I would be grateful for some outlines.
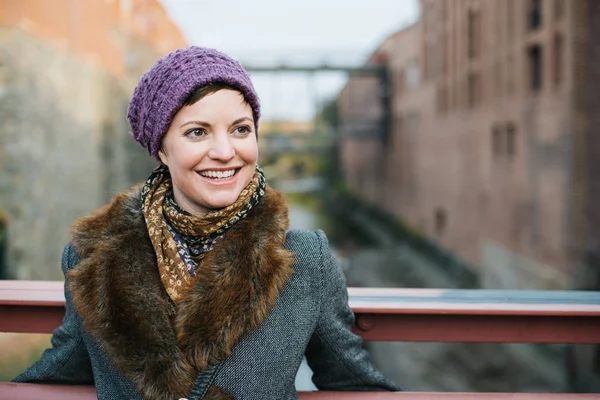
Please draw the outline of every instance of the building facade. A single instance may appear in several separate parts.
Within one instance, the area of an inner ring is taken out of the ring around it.
[[[375,163],[382,154],[389,153],[383,186],[377,199],[389,211],[480,269],[486,288],[567,288],[583,254],[596,244],[593,220],[598,198],[596,156],[598,148],[591,124],[597,118],[593,105],[597,73],[593,61],[600,36],[592,34],[598,17],[598,2],[586,0],[421,0],[421,20],[412,27],[393,35],[381,46],[394,79],[392,140],[373,154],[363,150],[363,156]],[[353,185],[357,193],[372,193],[374,189]],[[355,162],[353,157],[347,157],[345,169],[349,170]]]

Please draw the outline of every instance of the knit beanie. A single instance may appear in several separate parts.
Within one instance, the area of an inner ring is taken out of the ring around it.
[[[153,156],[160,161],[158,154],[162,139],[168,129],[175,114],[183,106],[186,99],[196,90],[209,84],[220,83],[229,85],[240,91],[252,109],[256,130],[260,116],[260,107],[259,100],[249,75],[241,64],[224,54],[214,49],[192,46],[185,48],[179,49],[165,56],[156,62],[141,78],[133,94],[129,104],[127,117],[130,125],[131,133],[135,140],[148,150],[149,154]]]

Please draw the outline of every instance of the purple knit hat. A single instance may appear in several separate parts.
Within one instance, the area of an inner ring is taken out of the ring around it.
[[[174,51],[160,59],[142,76],[133,94],[129,104],[127,117],[130,125],[132,136],[153,156],[160,161],[158,154],[160,147],[161,141],[177,111],[184,105],[184,101],[197,89],[212,83],[223,83],[238,89],[252,108],[255,125],[257,130],[260,116],[260,107],[259,100],[249,75],[241,64],[219,51],[212,49],[193,46]]]

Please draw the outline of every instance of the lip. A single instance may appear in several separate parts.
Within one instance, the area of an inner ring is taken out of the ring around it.
[[[236,182],[239,174],[242,168],[243,167],[232,168],[231,166],[227,168],[210,168],[204,169],[200,171],[195,171],[198,176],[205,182],[212,185],[217,186],[221,186],[230,185]],[[201,171],[227,171],[232,169],[236,169],[234,175],[226,179],[219,179],[217,180],[205,177],[201,175]]]
[[[212,171],[227,171],[232,169],[239,170],[243,167],[241,166],[229,166],[227,167],[222,167],[208,168],[204,168],[195,172]]]

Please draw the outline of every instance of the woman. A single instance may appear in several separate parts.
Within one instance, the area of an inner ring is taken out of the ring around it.
[[[62,326],[53,332],[52,347],[15,382],[94,383],[99,399],[296,399],[294,379],[304,354],[314,372],[313,381],[319,389],[366,391],[396,390],[394,386],[372,367],[358,337],[349,330],[354,317],[348,306],[344,275],[330,252],[323,232],[288,231],[287,205],[281,194],[267,186],[258,164],[257,130],[260,113],[259,101],[247,72],[235,61],[216,50],[192,47],[172,52],[157,62],[141,79],[129,104],[128,117],[133,137],[161,163],[144,184],[117,196],[111,203],[74,223],[71,242],[63,254],[63,269],[66,279],[66,314]]]

